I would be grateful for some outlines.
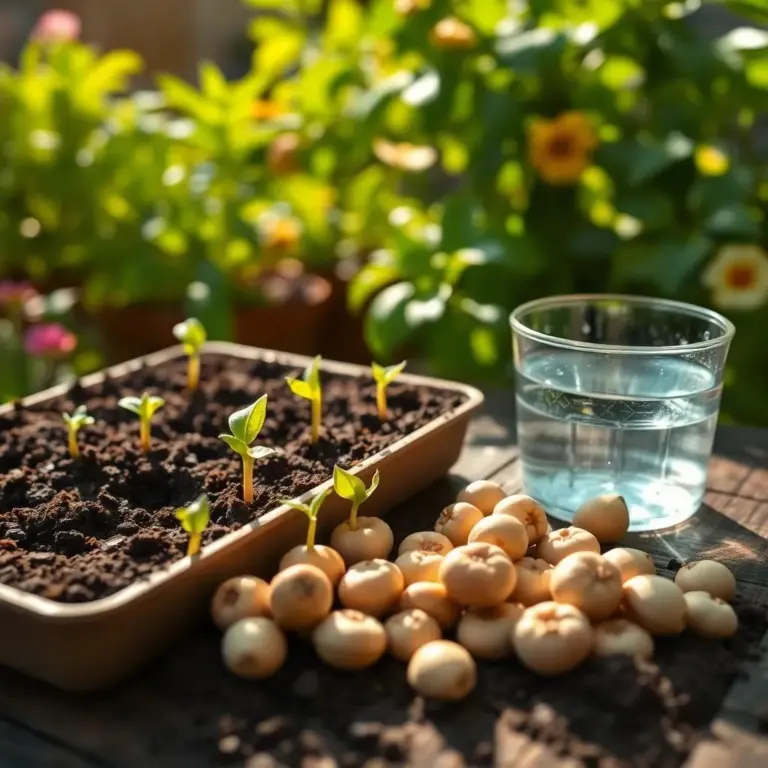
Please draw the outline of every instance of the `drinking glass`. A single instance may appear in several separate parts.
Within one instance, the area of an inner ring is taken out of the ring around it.
[[[596,294],[548,297],[521,305],[511,315],[516,383],[517,424],[525,490],[555,517],[569,522],[582,502],[602,494],[619,493],[629,506],[631,531],[648,531],[676,525],[695,513],[703,497],[720,401],[725,360],[735,330],[731,322],[713,311],[680,302],[646,297]]]

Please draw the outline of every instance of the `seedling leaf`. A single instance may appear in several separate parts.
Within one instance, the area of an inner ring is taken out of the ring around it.
[[[210,507],[208,497],[204,494],[187,506],[176,510],[175,515],[180,522],[182,528],[191,535],[198,535],[202,533],[208,525],[210,521]]]
[[[192,317],[180,323],[176,324],[173,328],[173,335],[183,344],[185,354],[189,356],[198,355],[207,340],[207,333],[202,323],[196,318]]]
[[[306,369],[303,377],[314,394],[320,387],[319,368],[321,358],[320,354],[313,359],[311,364]]]
[[[262,459],[276,452],[274,449],[264,446],[254,446],[247,449],[247,455],[251,458],[255,460]]]
[[[310,504],[311,517],[317,520],[322,505],[333,490],[334,488],[330,487],[314,497]]]
[[[287,376],[286,381],[292,393],[299,397],[310,400],[313,400],[313,393],[309,384],[302,379],[298,379]]]
[[[123,397],[118,402],[119,406],[136,414],[137,415],[141,415],[141,406],[142,402],[140,398],[134,397]]]
[[[374,473],[371,484],[365,493],[365,500],[369,499],[377,489],[379,485],[380,477],[380,473],[378,469]]]
[[[145,393],[142,397],[140,403],[141,413],[146,419],[151,419],[155,412],[165,405],[165,400],[162,398],[153,396],[149,396]]]
[[[375,362],[371,365],[373,377],[376,383],[386,386],[396,379],[400,375],[407,365],[407,361],[402,361],[401,363],[386,367],[380,365]]]
[[[366,499],[366,491],[365,486],[362,480],[336,465],[334,468],[333,479],[333,483],[334,489],[339,496],[345,499],[350,500],[359,505]]]
[[[309,506],[305,504],[295,500],[291,499],[281,499],[280,504],[287,506],[302,512],[304,514],[309,518],[311,518],[311,510]]]
[[[258,400],[251,405],[230,415],[228,422],[232,434],[237,437],[247,445],[255,440],[262,428],[266,417],[267,395],[262,395]]]
[[[219,438],[227,444],[233,451],[242,456],[248,451],[247,445],[241,440],[233,435],[225,434],[220,434]]]

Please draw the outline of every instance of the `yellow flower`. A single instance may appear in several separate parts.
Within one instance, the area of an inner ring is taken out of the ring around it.
[[[423,171],[434,165],[437,159],[437,152],[434,147],[416,145],[405,142],[401,143],[393,143],[381,138],[374,140],[373,149],[374,153],[379,160],[386,165],[406,171],[415,172]]]
[[[597,144],[597,138],[592,126],[581,112],[565,112],[551,120],[537,119],[529,128],[529,158],[532,165],[546,182],[555,185],[565,185],[575,183],[591,162],[592,152]]]
[[[728,156],[716,147],[709,145],[702,145],[696,149],[694,157],[697,168],[702,175],[709,176],[720,176],[727,172],[730,166],[730,162]]]
[[[284,253],[292,251],[299,242],[302,232],[301,223],[294,218],[268,214],[263,217],[260,223],[261,235],[261,241],[266,250]]]
[[[768,256],[762,248],[756,245],[744,244],[731,244],[721,248],[705,272],[702,279],[704,285],[712,290],[712,301],[715,306],[724,309],[749,310],[757,309],[768,301]]]
[[[270,100],[257,100],[252,104],[251,115],[254,120],[261,121],[272,120],[285,114],[284,108],[277,102]]]
[[[437,48],[447,50],[468,50],[474,48],[477,42],[477,36],[471,27],[456,17],[446,17],[439,21],[431,30],[430,37],[433,45]]]

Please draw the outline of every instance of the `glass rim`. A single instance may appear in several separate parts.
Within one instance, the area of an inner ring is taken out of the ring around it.
[[[636,295],[605,293],[555,295],[526,302],[513,309],[509,317],[511,328],[514,333],[555,347],[588,351],[599,353],[648,355],[652,354],[677,355],[720,347],[730,342],[735,334],[735,326],[731,321],[717,312],[692,304],[675,300]],[[581,303],[597,302],[618,301],[638,306],[646,306],[673,311],[706,320],[719,327],[723,331],[722,335],[708,340],[684,344],[652,346],[634,346],[572,340],[534,330],[525,325],[520,319],[522,315],[537,309],[551,309]]]

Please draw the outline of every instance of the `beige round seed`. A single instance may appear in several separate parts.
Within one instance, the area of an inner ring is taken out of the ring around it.
[[[504,603],[493,608],[475,609],[468,610],[461,619],[457,629],[457,641],[469,651],[473,657],[488,659],[501,659],[512,654],[512,635],[515,626],[522,615],[525,606],[509,603]]]
[[[578,508],[573,518],[573,525],[592,533],[602,543],[616,542],[628,532],[630,521],[629,510],[624,498],[617,494],[603,494],[587,501]]]
[[[387,523],[380,518],[372,517],[358,517],[356,530],[352,530],[348,520],[342,523],[334,529],[331,536],[330,544],[342,557],[347,567],[362,561],[388,557],[394,545],[394,537],[391,529]]]
[[[330,581],[324,572],[312,565],[294,565],[279,573],[272,579],[270,604],[272,615],[279,626],[285,630],[300,630],[314,627],[327,616],[331,609],[333,601],[333,588]]]
[[[338,593],[341,603],[347,608],[378,617],[382,616],[397,605],[405,585],[403,575],[395,564],[383,559],[376,559],[358,563],[351,567],[340,581]]]
[[[418,649],[427,643],[441,639],[442,635],[439,625],[436,620],[420,609],[412,609],[397,613],[389,618],[384,625],[387,635],[389,652],[398,659],[408,661]]]
[[[590,533],[574,526],[570,526],[553,531],[545,536],[538,544],[538,557],[555,566],[568,555],[578,552],[589,552],[600,553],[600,545],[596,538]]]
[[[556,602],[573,605],[581,610],[588,618],[597,621],[608,618],[617,610],[622,599],[622,585],[621,574],[617,567],[594,552],[576,552],[563,559],[554,568],[551,578],[550,586],[552,597]]]
[[[458,547],[446,555],[440,569],[440,578],[452,600],[461,605],[480,607],[490,607],[504,602],[510,595],[516,584],[516,572],[512,562],[502,549],[494,545],[481,542],[477,542]]]
[[[213,598],[211,606],[211,616],[218,629],[225,630],[239,620],[250,617],[270,616],[270,588],[267,582],[259,578],[251,576],[239,576],[228,579],[219,586]]]
[[[474,506],[478,509],[486,516],[491,514],[496,504],[506,496],[504,489],[498,484],[491,481],[483,480],[472,482],[467,486],[458,494],[457,501],[467,503]]]
[[[466,544],[471,530],[483,517],[483,513],[473,505],[463,502],[458,502],[446,507],[442,512],[435,525],[435,531],[446,536],[454,546],[460,546]]]
[[[402,573],[406,586],[418,582],[438,582],[440,568],[443,558],[440,554],[431,551],[409,550],[399,556],[395,563]]]
[[[515,588],[509,598],[509,602],[516,602],[528,606],[551,600],[552,598],[550,586],[553,566],[541,559],[525,557],[515,564],[517,575],[517,580]]]
[[[623,584],[623,607],[627,618],[643,627],[654,635],[669,635],[681,633],[685,626],[686,605],[682,592],[676,584],[658,575],[638,575]]]
[[[722,599],[703,591],[692,591],[684,593],[684,598],[686,605],[686,624],[695,632],[705,637],[714,638],[725,638],[733,636],[738,628],[738,618],[732,606]]]
[[[593,644],[593,632],[587,617],[574,606],[549,601],[532,606],[526,609],[516,625],[513,636],[514,648],[521,662],[534,672],[544,675],[555,675],[563,673],[575,667],[589,655]]]
[[[387,637],[384,627],[376,618],[354,610],[333,611],[313,632],[312,639],[316,651],[322,660],[331,666],[349,670],[357,670],[371,666],[384,654],[387,644]]]
[[[526,495],[519,494],[507,497],[498,502],[493,511],[493,515],[509,515],[513,516],[522,522],[526,529],[530,545],[536,544],[543,539],[550,527],[544,510],[536,500]]]
[[[411,534],[405,537],[401,543],[398,550],[398,555],[403,555],[406,551],[418,550],[437,553],[443,556],[453,549],[453,545],[447,537],[440,533],[433,531],[424,531]]]
[[[606,620],[595,625],[594,630],[594,654],[598,656],[606,656],[622,654],[645,659],[650,659],[654,651],[654,643],[651,634],[638,625],[627,620],[618,618]]]
[[[227,668],[237,676],[249,679],[261,679],[271,676],[283,665],[287,655],[287,643],[283,633],[273,620],[263,617],[250,617],[238,620],[228,628],[222,639],[222,657]]]
[[[513,561],[519,560],[524,557],[528,548],[528,536],[524,524],[514,516],[508,515],[492,515],[479,521],[473,528],[469,535],[468,542],[483,542],[493,544],[500,547]]]
[[[467,650],[457,643],[444,640],[437,640],[423,646],[415,652],[408,665],[407,676],[408,683],[422,696],[439,700],[454,701],[461,699],[468,695],[475,687],[477,676],[476,664]]]
[[[704,591],[727,602],[732,600],[736,587],[736,580],[732,573],[725,565],[713,560],[702,560],[682,566],[678,571],[675,578],[675,582],[683,592]]]
[[[447,591],[442,583],[422,582],[417,582],[406,587],[400,599],[400,610],[419,609],[424,611],[435,619],[443,630],[449,629],[455,625],[459,618],[461,611],[460,607],[449,598]]]
[[[345,564],[341,555],[332,548],[324,545],[314,545],[311,549],[304,545],[299,545],[288,551],[280,561],[279,570],[282,571],[294,565],[305,564],[315,566],[324,572],[335,587],[345,572]]]
[[[604,557],[618,568],[621,573],[623,583],[636,576],[641,575],[656,575],[656,570],[655,565],[651,556],[644,551],[632,548],[623,547],[612,549],[605,553]]]

